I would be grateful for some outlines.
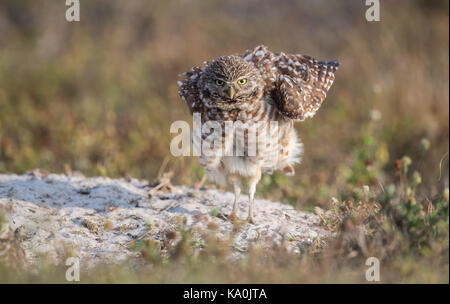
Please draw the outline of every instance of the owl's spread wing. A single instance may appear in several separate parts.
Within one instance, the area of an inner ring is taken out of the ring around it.
[[[195,112],[201,112],[202,108],[200,92],[197,85],[199,79],[203,71],[201,67],[194,67],[189,71],[179,75],[186,78],[178,81],[179,89],[178,93],[182,99],[186,102],[189,109],[191,116]]]
[[[322,104],[335,78],[334,74],[337,70],[339,65],[338,61],[318,61],[310,56],[279,53],[270,52],[265,46],[258,46],[252,51],[248,51],[242,55],[244,59],[254,64],[260,71],[266,83],[265,95],[270,96],[272,101],[282,115],[292,119],[302,121],[309,117],[313,116]]]

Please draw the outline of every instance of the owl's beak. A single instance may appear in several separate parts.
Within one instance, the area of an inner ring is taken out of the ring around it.
[[[233,86],[229,86],[227,92],[229,96],[230,99],[233,99],[236,93],[236,92]]]

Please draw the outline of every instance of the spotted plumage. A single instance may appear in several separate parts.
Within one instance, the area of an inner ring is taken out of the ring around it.
[[[249,181],[249,221],[253,221],[252,207],[255,190],[262,173],[271,173],[276,169],[288,175],[294,175],[293,164],[299,162],[302,151],[302,145],[298,139],[294,126],[294,121],[301,121],[313,116],[322,104],[333,82],[339,64],[335,61],[320,61],[308,56],[270,52],[265,46],[259,46],[242,54],[224,56],[210,62],[204,62],[203,67],[194,67],[188,72],[181,74],[183,78],[179,83],[179,95],[187,104],[191,114],[198,113],[206,127],[193,129],[194,148],[201,152],[199,158],[200,164],[204,167],[207,177],[219,184],[234,183],[235,199],[231,216],[235,218],[241,187],[241,177],[247,177]],[[205,151],[212,148],[212,153],[203,153],[205,145]],[[229,128],[227,133],[227,122],[233,123]],[[213,132],[219,127],[220,132]]]

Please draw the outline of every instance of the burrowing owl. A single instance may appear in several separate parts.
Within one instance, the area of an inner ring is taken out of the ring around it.
[[[319,61],[308,56],[270,52],[265,46],[258,46],[253,51],[248,50],[243,54],[224,56],[210,62],[204,62],[204,67],[194,67],[188,72],[181,74],[185,78],[177,83],[180,85],[179,95],[187,104],[191,114],[200,113],[202,124],[216,122],[206,127],[193,128],[194,148],[201,152],[199,158],[200,164],[204,167],[206,176],[211,180],[220,184],[233,183],[235,195],[231,218],[236,218],[236,210],[242,186],[241,178],[248,178],[249,207],[248,221],[253,223],[253,203],[256,186],[261,177],[261,173],[271,173],[275,170],[279,170],[288,175],[294,175],[293,164],[299,162],[302,151],[302,145],[297,136],[293,123],[313,116],[323,102],[334,80],[339,63],[335,61]],[[204,151],[205,147],[209,149],[209,154]]]

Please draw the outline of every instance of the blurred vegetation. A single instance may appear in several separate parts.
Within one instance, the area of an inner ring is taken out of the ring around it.
[[[234,268],[221,258],[223,245],[213,244],[214,254],[200,260],[191,252],[183,253],[180,258],[150,259],[141,272],[101,269],[93,281],[128,281],[170,282],[183,280],[209,282],[326,282],[365,281],[360,267],[369,254],[382,258],[382,280],[389,282],[448,282],[448,231],[449,69],[449,38],[448,1],[381,1],[381,22],[367,22],[364,17],[366,8],[363,1],[216,1],[173,0],[169,1],[81,1],[81,22],[66,23],[64,2],[53,0],[43,2],[7,0],[0,2],[0,173],[22,173],[37,167],[55,172],[78,170],[88,175],[131,176],[153,180],[165,171],[174,171],[175,182],[190,185],[202,178],[202,170],[195,158],[174,158],[169,153],[169,125],[176,120],[191,120],[187,108],[177,95],[176,75],[205,60],[266,44],[271,50],[312,55],[321,60],[340,60],[341,66],[326,101],[315,117],[297,125],[298,133],[305,146],[304,158],[294,177],[286,177],[278,174],[263,176],[257,195],[291,204],[300,209],[315,211],[321,216],[324,225],[340,235],[323,252],[314,246],[308,247],[300,258],[288,254],[277,248],[270,252],[254,249],[243,262]],[[45,276],[34,277],[29,273],[18,279],[14,273],[0,268],[3,280],[45,281]],[[351,239],[362,226],[367,234],[365,244]]]

